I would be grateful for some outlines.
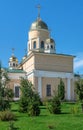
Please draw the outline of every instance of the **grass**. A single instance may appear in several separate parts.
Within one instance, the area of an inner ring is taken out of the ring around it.
[[[71,113],[71,108],[75,106],[75,104],[71,103],[63,103],[62,106],[62,113],[58,115],[54,115],[49,113],[49,111],[44,107],[46,106],[42,106],[41,108],[41,112],[40,116],[36,117],[28,117],[28,115],[24,113],[23,115],[23,113],[19,113],[18,110],[18,105],[17,103],[13,103],[12,106],[12,110],[17,116],[17,121],[14,122],[15,127],[20,128],[17,130],[43,130],[41,129],[46,130],[83,130],[83,114],[81,113],[81,109],[79,105],[79,112],[74,114]],[[8,130],[8,128],[9,122],[4,122],[0,121],[0,130]]]

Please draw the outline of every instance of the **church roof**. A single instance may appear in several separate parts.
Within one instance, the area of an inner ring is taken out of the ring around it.
[[[19,69],[15,69],[3,68],[9,73],[27,73],[23,70]]]
[[[48,30],[48,27],[46,23],[39,18],[31,24],[30,30],[40,29],[44,29]]]

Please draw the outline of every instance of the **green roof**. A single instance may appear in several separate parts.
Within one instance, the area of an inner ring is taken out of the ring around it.
[[[15,69],[3,68],[9,73],[27,73],[23,70],[19,69]]]

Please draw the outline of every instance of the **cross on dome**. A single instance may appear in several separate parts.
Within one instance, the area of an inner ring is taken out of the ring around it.
[[[15,48],[12,48],[12,56],[14,56],[14,54]]]
[[[41,6],[39,5],[37,5],[38,11],[38,18],[40,18],[40,12]]]

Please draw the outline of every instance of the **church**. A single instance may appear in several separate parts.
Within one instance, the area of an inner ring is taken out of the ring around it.
[[[12,88],[14,92],[14,100],[18,100],[19,99],[21,94],[20,91],[20,77],[25,77],[30,81],[31,81],[34,86],[35,89],[39,94],[42,100],[46,99],[50,99],[53,95],[53,92],[58,90],[58,84],[60,83],[60,79],[62,79],[65,85],[65,100],[73,100],[75,99],[74,86],[74,79],[73,66],[73,62],[74,56],[66,54],[62,54],[56,53],[56,44],[54,39],[52,38],[51,38],[49,29],[47,24],[41,19],[40,15],[40,11],[39,11],[37,19],[31,24],[30,29],[28,33],[27,50],[27,54],[23,57],[21,62],[19,64],[17,58],[13,53],[12,55],[9,59],[9,67],[5,69],[7,72],[10,79],[10,83],[9,84],[10,88]]]

